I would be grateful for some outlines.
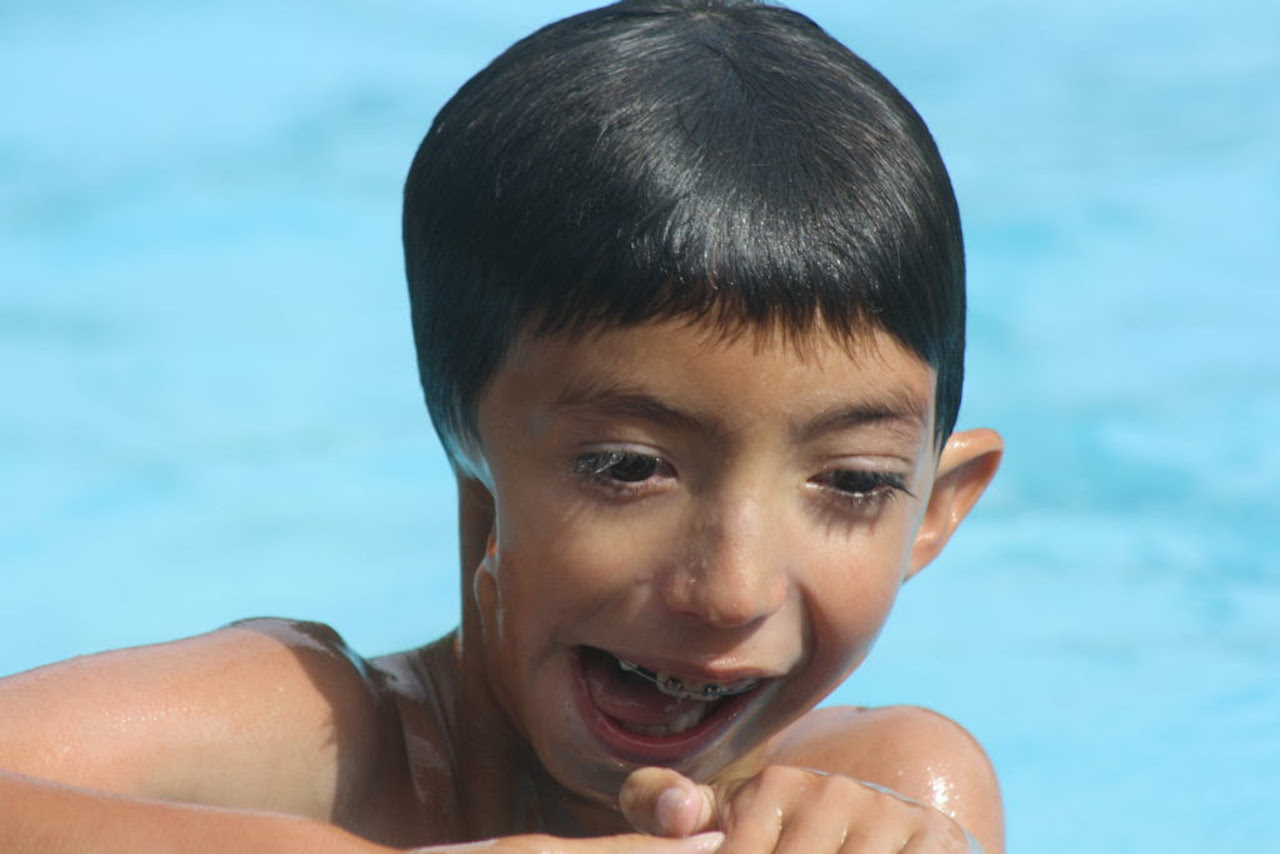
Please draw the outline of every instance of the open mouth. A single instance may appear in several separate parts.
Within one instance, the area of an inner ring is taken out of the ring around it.
[[[760,679],[744,679],[729,683],[702,682],[680,675],[653,670],[593,647],[580,647],[579,654],[580,675],[597,735],[616,753],[637,762],[654,763],[678,759],[713,738],[735,717],[762,684]]]

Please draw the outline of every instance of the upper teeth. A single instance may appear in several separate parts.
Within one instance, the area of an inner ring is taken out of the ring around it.
[[[728,685],[712,682],[701,682],[663,672],[654,671],[623,659],[619,658],[619,665],[623,670],[634,673],[651,682],[664,694],[681,699],[694,699],[707,702],[748,691],[755,687],[760,680],[754,679],[745,679]]]

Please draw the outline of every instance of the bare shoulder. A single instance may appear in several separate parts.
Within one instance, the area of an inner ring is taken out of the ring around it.
[[[0,679],[0,767],[22,774],[117,793],[215,805],[272,810],[336,821],[356,807],[350,802],[369,780],[379,776],[383,742],[399,736],[393,705],[385,701],[376,678],[333,630],[320,624],[260,618],[180,641],[90,655]]]
[[[900,706],[873,708],[838,706],[814,710],[775,738],[769,758],[775,763],[801,766],[844,775],[879,785],[948,813],[985,843],[987,854],[1003,851],[1003,813],[998,783],[992,764],[977,740],[959,724],[944,715],[920,707]]]

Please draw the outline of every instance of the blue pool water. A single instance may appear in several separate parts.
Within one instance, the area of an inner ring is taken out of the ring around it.
[[[967,222],[972,286],[970,378],[962,423],[999,427],[1009,442],[1009,459],[990,495],[942,560],[909,586],[873,660],[837,694],[841,702],[922,702],[964,721],[990,749],[1005,784],[1012,852],[1280,852],[1280,643],[1280,255],[1280,4],[1265,0],[1176,5],[1154,0],[795,2],[892,77],[928,118],[952,169]],[[407,160],[435,109],[461,81],[512,39],[579,4],[549,0],[454,4],[400,0],[230,0],[223,4],[0,2],[0,617],[0,674],[86,651],[192,634],[249,614],[271,613],[329,620],[367,654],[413,645],[448,629],[457,607],[450,480],[418,400],[398,254],[398,189]]]

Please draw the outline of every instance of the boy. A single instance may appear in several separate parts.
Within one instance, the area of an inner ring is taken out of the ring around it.
[[[886,81],[804,18],[777,8],[719,0],[637,0],[567,19],[519,42],[464,87],[436,117],[406,183],[404,234],[416,340],[429,409],[458,475],[464,603],[460,630],[424,648],[363,662],[326,626],[258,619],[185,641],[75,660],[6,679],[0,691],[0,846],[4,850],[471,850],[596,852],[967,852],[973,835],[993,854],[1002,850],[999,792],[983,752],[955,723],[919,709],[813,709],[867,654],[901,584],[935,556],[994,475],[1002,445],[989,430],[951,434],[959,402],[963,345],[963,260],[958,218],[946,173],[922,121]]]

